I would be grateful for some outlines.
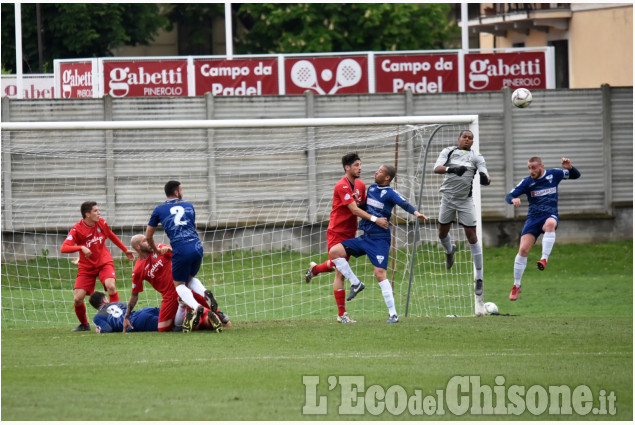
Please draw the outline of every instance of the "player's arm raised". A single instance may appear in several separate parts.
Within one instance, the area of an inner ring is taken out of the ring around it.
[[[569,179],[578,179],[581,175],[581,173],[574,167],[573,167],[569,158],[562,158],[562,168],[569,170]]]
[[[387,229],[389,226],[388,220],[384,217],[377,217],[370,214],[358,207],[356,202],[352,202],[346,205],[353,214],[366,220],[373,222],[382,228]]]
[[[160,252],[154,240],[153,236],[157,228],[149,225],[147,227],[145,236],[150,247],[156,254],[160,255]]]

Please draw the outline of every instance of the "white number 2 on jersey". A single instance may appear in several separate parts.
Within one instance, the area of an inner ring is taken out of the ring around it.
[[[175,216],[174,219],[174,223],[176,226],[183,225],[187,224],[187,221],[183,221],[182,218],[184,216],[185,212],[184,208],[180,206],[174,206],[170,209],[170,213]]]

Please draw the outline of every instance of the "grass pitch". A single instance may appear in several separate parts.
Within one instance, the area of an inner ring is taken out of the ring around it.
[[[517,302],[508,302],[515,247],[485,249],[485,300],[494,301],[505,316],[450,318],[402,318],[398,325],[385,324],[385,310],[351,325],[338,325],[333,318],[239,322],[221,334],[197,332],[187,335],[172,333],[104,334],[69,332],[68,326],[45,329],[2,329],[2,420],[254,420],[491,419],[552,420],[591,419],[632,420],[633,416],[633,301],[632,242],[589,245],[556,245],[548,269],[542,273],[532,268],[540,249],[534,247],[523,282],[523,292]],[[550,387],[564,387],[574,394],[572,413],[549,400]],[[472,386],[459,389],[458,397],[467,397],[466,412],[450,405],[457,395],[452,383],[470,376]],[[353,398],[347,379],[363,384]],[[516,386],[524,389],[521,405],[515,395]],[[496,413],[480,414],[490,404],[497,408]],[[489,404],[486,388],[492,388],[493,398]],[[589,388],[591,400],[587,401],[585,388]]]

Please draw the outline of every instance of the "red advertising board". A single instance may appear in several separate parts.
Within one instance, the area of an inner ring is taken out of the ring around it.
[[[466,80],[465,91],[499,90],[506,86],[514,89],[522,87],[530,89],[545,89],[547,76],[546,67],[546,56],[544,52],[520,52],[516,53],[484,54],[465,54],[465,76]]]
[[[368,93],[368,75],[367,71],[368,59],[364,57],[328,57],[306,58],[289,58],[285,60],[285,76],[286,94],[300,94],[312,89],[316,94],[335,94]]]
[[[93,61],[79,61],[77,62],[64,62],[60,63],[60,83],[61,81],[60,93],[62,98],[93,98]]]
[[[187,60],[183,60],[129,61],[124,60],[104,61],[103,66],[104,94],[108,94],[114,97],[149,97],[166,96],[171,97],[188,96],[188,83]]]
[[[416,94],[451,92],[459,91],[458,55],[454,54],[446,55],[384,55],[375,57],[375,91],[379,93],[396,93],[409,90]]]
[[[194,59],[195,75],[195,96],[202,96],[209,91],[213,96],[223,95],[279,95],[278,76],[278,62],[276,58],[266,59],[218,60]]]

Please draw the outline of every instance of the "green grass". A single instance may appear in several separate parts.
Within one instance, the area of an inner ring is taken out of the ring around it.
[[[539,272],[533,267],[540,250],[534,247],[523,281],[523,292],[514,304],[507,299],[511,285],[511,273],[516,247],[485,249],[485,300],[496,302],[504,316],[447,318],[403,317],[398,325],[385,324],[385,307],[379,306],[375,312],[352,326],[335,324],[332,312],[319,319],[238,321],[223,333],[161,334],[154,333],[120,334],[70,333],[68,325],[38,329],[2,329],[2,420],[341,420],[448,419],[512,420],[633,419],[633,299],[632,242],[588,245],[556,245],[546,272]],[[396,417],[386,410],[376,416],[366,409],[363,415],[339,414],[339,407],[347,403],[340,384],[345,376],[363,377],[365,388],[360,397],[368,396],[369,388],[386,390],[398,384],[410,396],[420,390],[424,396],[436,396],[456,376],[480,377],[480,383],[491,388],[504,377],[504,391],[515,385],[531,388],[565,385],[572,390],[584,384],[592,391],[596,408],[601,390],[616,394],[616,415],[550,415],[548,411],[536,416],[526,409],[521,415],[455,415],[446,407],[444,416],[413,416],[408,409]],[[326,396],[327,415],[303,415],[303,405],[314,405],[302,381],[304,377],[318,376],[317,396]],[[369,287],[359,298],[375,296],[376,288]],[[331,290],[321,283],[316,287],[322,297]],[[357,299],[348,306],[354,312]]]

